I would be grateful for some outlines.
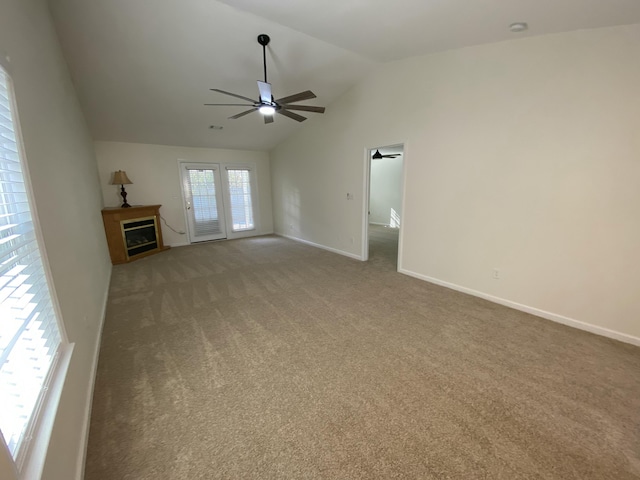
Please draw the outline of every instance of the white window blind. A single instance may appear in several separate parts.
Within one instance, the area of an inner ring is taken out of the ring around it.
[[[26,182],[23,173],[23,164],[17,138],[14,106],[10,78],[0,66],[0,431],[16,464],[20,467],[26,453],[50,374],[60,352],[62,338],[41,256],[30,208]]]
[[[232,225],[233,231],[240,231],[255,229],[253,213],[253,201],[251,187],[250,169],[235,169],[228,166],[227,171],[229,190],[230,206]]]
[[[217,234],[221,232],[220,220],[218,212],[217,196],[214,170],[208,169],[197,170],[187,168],[189,175],[187,185],[188,190],[187,195],[191,196],[193,208],[195,236]]]

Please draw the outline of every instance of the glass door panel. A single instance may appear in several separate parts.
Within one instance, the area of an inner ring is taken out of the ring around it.
[[[220,170],[217,164],[182,164],[181,172],[189,232],[191,243],[226,238],[226,230],[222,197]]]

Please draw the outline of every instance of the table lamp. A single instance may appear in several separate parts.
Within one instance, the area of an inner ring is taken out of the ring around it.
[[[124,186],[126,184],[130,184],[134,183],[127,177],[126,171],[119,170],[114,172],[112,181],[111,182],[112,185],[121,185],[121,191],[120,193],[123,199],[123,203],[121,208],[127,208],[132,206],[127,203],[126,199],[127,195]]]

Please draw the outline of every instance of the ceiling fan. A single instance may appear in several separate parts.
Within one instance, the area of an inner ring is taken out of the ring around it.
[[[376,151],[372,156],[373,159],[391,158],[395,158],[401,155],[402,154],[388,154],[384,155],[380,153],[378,149],[376,149]]]
[[[218,89],[210,89],[213,91],[245,100],[251,103],[245,104],[204,104],[208,106],[247,106],[252,108],[230,117],[228,119],[236,119],[246,115],[255,111],[259,111],[264,117],[265,124],[274,122],[274,114],[278,113],[299,122],[306,120],[306,117],[290,111],[294,110],[319,113],[324,113],[325,107],[302,105],[292,105],[292,103],[310,99],[317,98],[315,94],[309,90],[275,100],[271,92],[271,84],[267,82],[266,51],[266,47],[270,41],[270,37],[265,34],[260,34],[257,38],[258,42],[263,48],[264,82],[258,80],[259,99],[256,101],[247,97]]]

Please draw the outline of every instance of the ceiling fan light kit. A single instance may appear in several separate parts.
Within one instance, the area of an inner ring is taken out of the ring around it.
[[[250,109],[229,117],[229,119],[237,119],[256,111],[262,114],[264,119],[265,124],[273,123],[275,114],[278,113],[299,122],[306,120],[306,117],[291,111],[292,110],[320,113],[324,113],[325,107],[302,105],[293,105],[293,103],[316,98],[315,94],[309,90],[278,99],[274,99],[271,89],[271,84],[267,82],[266,48],[270,41],[270,37],[265,34],[260,34],[257,38],[258,43],[263,47],[263,54],[264,81],[258,81],[259,98],[256,102],[251,98],[218,89],[210,89],[213,91],[244,100],[251,103],[243,104],[204,104],[208,106],[242,106],[251,107]]]
[[[268,105],[261,105],[263,106],[259,107],[259,112],[264,115],[272,115],[276,112],[276,108],[274,106]]]

